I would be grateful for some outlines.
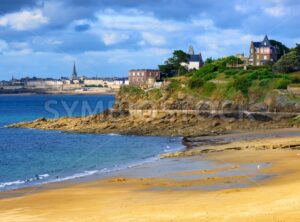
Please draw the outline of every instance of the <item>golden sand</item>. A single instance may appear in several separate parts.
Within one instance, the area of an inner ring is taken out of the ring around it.
[[[41,221],[45,222],[72,221],[78,222],[93,221],[97,222],[108,221],[120,222],[127,221],[143,221],[147,222],[166,221],[204,221],[254,222],[285,222],[300,221],[300,150],[290,150],[274,149],[262,150],[247,149],[236,151],[236,150],[206,154],[204,158],[222,163],[231,163],[238,168],[239,164],[246,163],[268,162],[273,163],[268,167],[261,169],[263,173],[276,174],[273,178],[258,183],[251,181],[252,186],[245,188],[236,188],[211,191],[199,190],[177,190],[170,187],[187,187],[196,185],[211,184],[215,181],[227,183],[228,178],[211,178],[182,181],[177,181],[160,178],[113,178],[77,185],[72,185],[62,188],[46,190],[13,198],[0,199],[0,222],[30,222]],[[194,170],[186,174],[209,174],[214,172],[208,171]],[[280,139],[264,139],[265,144],[278,143]],[[160,190],[153,190],[152,187],[166,187],[171,189]],[[241,181],[248,179],[240,177]]]

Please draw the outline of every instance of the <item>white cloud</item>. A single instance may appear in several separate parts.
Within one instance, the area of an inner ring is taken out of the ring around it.
[[[247,13],[248,12],[248,8],[245,4],[241,5],[242,4],[236,4],[234,7],[235,11],[239,12],[240,13]]]
[[[130,10],[120,13],[118,13],[112,10],[105,10],[107,11],[97,13],[96,17],[97,17],[100,24],[103,28],[111,29],[128,30],[138,30],[142,31],[151,29],[152,30],[160,30],[171,32],[180,30],[181,25],[172,21],[163,21],[159,20],[151,15],[144,15],[146,14],[136,10]]]
[[[51,45],[55,46],[63,44],[64,42],[61,40],[56,39],[51,37],[43,36],[37,36],[33,38],[32,39],[32,44],[41,45]]]
[[[10,45],[11,48],[18,50],[28,49],[29,48],[29,44],[26,42],[11,42]]]
[[[8,45],[6,41],[0,39],[0,53],[2,53],[6,51],[7,49],[8,51]]]
[[[140,46],[148,44],[154,46],[158,46],[162,45],[166,43],[165,35],[168,33],[177,31],[183,28],[183,24],[173,21],[169,21],[159,20],[152,15],[136,10],[131,9],[119,12],[112,10],[106,10],[98,12],[96,15],[97,21],[79,20],[73,22],[73,26],[80,24],[88,24],[91,28],[87,31],[90,33],[100,37],[102,41],[105,45],[112,45],[120,43],[130,39],[130,37],[135,37],[140,36],[141,40],[137,42]],[[149,27],[152,30],[149,33]]]
[[[262,40],[263,36],[256,36],[244,33],[240,30],[236,29],[227,29],[223,30],[219,29],[206,34],[196,36],[194,39],[198,46],[200,44],[201,50],[205,53],[203,53],[205,57],[212,57],[216,58],[224,56],[224,52],[228,53],[227,55],[243,52],[247,54],[248,50],[251,40],[258,40],[258,41]]]
[[[143,32],[142,34],[143,42],[149,43],[151,45],[157,46],[165,44],[166,42],[165,38],[161,35],[157,34],[155,34],[147,32]]]
[[[128,38],[129,40],[129,36],[123,33],[115,32],[111,31],[109,32],[103,32],[100,34],[103,42],[104,42],[105,45],[113,45],[127,40]]]
[[[170,50],[162,48],[150,47],[151,48],[146,48],[138,50],[134,50],[120,49],[105,51],[88,51],[81,54],[80,57],[86,59],[84,60],[95,58],[103,58],[100,60],[108,64],[117,64],[122,66],[126,65],[128,69],[133,68],[130,66],[138,67],[142,64],[148,68],[156,68],[157,64],[162,63],[160,62],[164,59],[161,58],[171,53],[172,50]],[[153,63],[153,59],[155,62],[155,59],[157,63]],[[99,59],[95,60],[99,61]]]
[[[283,6],[273,6],[275,7],[270,7],[264,8],[264,12],[270,16],[275,17],[281,17],[285,15],[286,15],[288,10]]]
[[[41,10],[39,9],[36,9],[32,10],[25,10],[18,12],[7,14],[1,17],[0,18],[0,26],[8,27],[15,30],[20,31],[29,30],[37,28],[43,25],[48,23],[48,18],[44,16]]]
[[[0,40],[0,54],[9,55],[22,55],[29,54],[33,52],[28,43],[24,42],[7,42],[3,40]]]
[[[201,20],[197,19],[199,20],[194,20],[192,21],[192,25],[206,29],[211,29],[215,28],[214,21],[210,19],[199,19]]]

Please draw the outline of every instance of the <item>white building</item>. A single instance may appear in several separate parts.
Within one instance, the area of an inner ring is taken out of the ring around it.
[[[37,88],[41,89],[48,88],[53,88],[62,87],[63,83],[63,81],[59,80],[30,80],[32,81],[28,81],[25,83],[25,87],[28,88]]]
[[[98,79],[86,79],[83,81],[84,85],[89,86],[93,85],[94,86],[104,86],[104,80]]]
[[[202,54],[201,53],[197,54],[194,53],[194,50],[192,46],[190,46],[189,49],[187,62],[185,63],[181,63],[182,66],[186,67],[189,71],[192,70],[197,70],[201,67],[202,67],[204,63],[202,58]]]

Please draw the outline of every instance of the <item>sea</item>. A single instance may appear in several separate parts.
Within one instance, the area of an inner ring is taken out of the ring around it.
[[[6,126],[13,123],[24,121],[31,121],[41,117],[51,118],[55,118],[67,116],[85,116],[101,112],[108,108],[112,107],[114,103],[114,96],[110,95],[0,95],[0,191],[4,191],[34,186],[38,186],[44,184],[64,181],[91,176],[97,176],[108,175],[113,172],[120,171],[156,161],[159,159],[160,154],[178,150],[183,148],[181,141],[182,138],[172,137],[157,137],[129,136],[114,134],[84,134],[68,133],[60,131],[51,131],[31,129],[15,129],[7,128]]]

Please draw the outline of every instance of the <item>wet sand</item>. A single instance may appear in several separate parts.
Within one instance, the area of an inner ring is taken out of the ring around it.
[[[188,221],[277,221],[300,221],[300,150],[282,149],[244,149],[202,154],[191,158],[168,159],[160,161],[158,163],[129,170],[118,174],[113,177],[80,184],[71,184],[53,189],[46,189],[18,197],[13,197],[0,199],[0,220],[6,222],[15,221],[79,221]],[[267,145],[288,142],[289,138],[268,138],[254,141],[261,145],[263,143]],[[208,165],[196,163],[203,161],[215,164],[219,167],[209,167],[205,169]],[[249,140],[239,141],[239,145],[247,146]]]

